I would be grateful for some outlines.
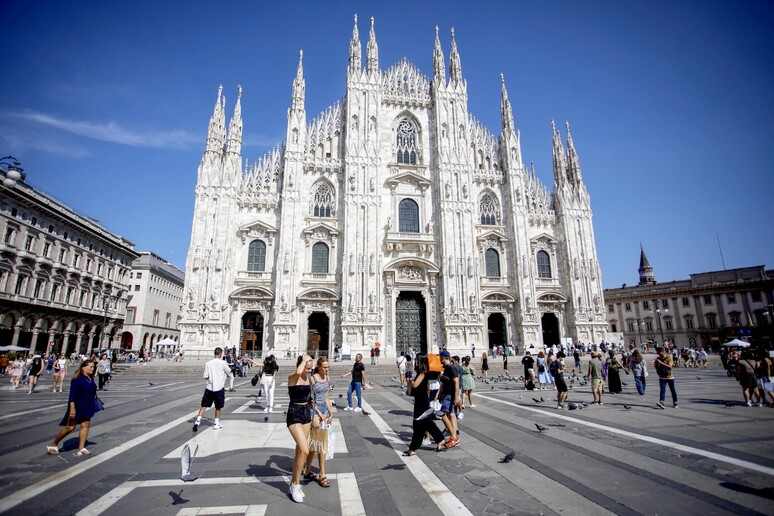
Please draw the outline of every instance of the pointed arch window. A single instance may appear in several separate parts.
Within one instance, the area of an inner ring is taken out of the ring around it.
[[[547,252],[541,250],[537,252],[537,262],[538,274],[539,278],[552,278],[550,258]]]
[[[403,199],[399,204],[399,232],[419,233],[419,211],[417,203],[411,199]]]
[[[480,219],[482,225],[497,225],[499,218],[499,211],[496,203],[492,195],[487,193],[481,197],[480,204]]]
[[[314,244],[312,251],[312,273],[328,273],[329,267],[329,247],[324,243],[318,242]]]
[[[417,138],[417,131],[415,126],[409,119],[405,118],[399,122],[396,133],[397,143],[397,155],[396,162],[402,164],[417,164],[417,148],[416,144]]]
[[[489,277],[500,277],[500,266],[499,253],[494,248],[490,248],[486,250],[485,254],[486,276]]]
[[[318,217],[331,217],[334,212],[335,194],[332,186],[326,182],[320,182],[314,187],[313,192],[311,211],[313,216]]]
[[[248,271],[255,272],[261,272],[265,271],[266,245],[262,240],[254,240],[249,244],[248,255]]]

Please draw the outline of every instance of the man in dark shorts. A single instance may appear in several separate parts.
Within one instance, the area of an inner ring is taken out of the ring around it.
[[[448,440],[444,443],[444,447],[449,448],[458,446],[460,443],[457,433],[456,419],[454,413],[455,406],[461,405],[459,399],[459,376],[457,368],[452,362],[450,354],[447,350],[443,350],[439,354],[444,367],[441,377],[441,412],[443,412],[442,421],[450,436]]]
[[[193,431],[196,432],[201,424],[201,419],[207,408],[211,407],[214,402],[215,408],[215,417],[213,427],[214,431],[223,428],[219,421],[222,408],[223,408],[225,403],[225,385],[226,379],[233,376],[231,369],[227,362],[222,359],[223,351],[221,347],[216,347],[214,353],[214,358],[206,363],[203,376],[206,380],[206,384],[204,394],[201,401],[201,407],[193,427]]]
[[[565,368],[564,363],[565,353],[561,350],[557,355],[556,360],[551,364],[556,364],[552,367],[555,369],[551,373],[554,377],[557,390],[557,409],[564,409],[564,403],[568,396],[568,388],[563,376]]]
[[[575,368],[577,368],[579,373],[581,370],[581,361],[580,352],[579,350],[576,346],[573,352],[574,364],[573,372],[575,372]]]
[[[534,367],[535,361],[531,354],[527,349],[525,357],[521,360],[524,367],[524,381],[525,389],[527,389],[527,385],[532,381],[533,386],[535,381]]]

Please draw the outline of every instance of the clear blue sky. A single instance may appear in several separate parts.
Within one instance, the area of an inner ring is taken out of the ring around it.
[[[230,117],[238,83],[243,86],[244,154],[252,162],[283,137],[298,50],[303,47],[309,119],[343,96],[353,13],[358,13],[364,52],[370,16],[374,15],[382,69],[405,56],[431,76],[434,26],[439,25],[448,61],[450,26],[454,26],[468,89],[470,112],[499,135],[500,72],[505,74],[526,162],[534,160],[539,177],[552,189],[550,119],[569,120],[592,202],[597,243],[605,288],[636,283],[640,240],[660,281],[685,278],[689,273],[722,269],[716,234],[720,236],[727,268],[774,263],[772,124],[774,120],[774,3],[767,1],[661,1],[347,2],[262,2],[134,1],[128,2],[7,0],[0,3],[3,32],[0,41],[0,154],[18,157],[28,174],[28,181],[136,243],[137,249],[154,251],[183,269],[189,243],[196,174],[218,85],[223,83]]]

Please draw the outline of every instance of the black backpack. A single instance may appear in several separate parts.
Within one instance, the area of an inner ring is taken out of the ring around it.
[[[557,376],[559,368],[559,361],[557,360],[553,360],[549,365],[549,371],[552,376]]]

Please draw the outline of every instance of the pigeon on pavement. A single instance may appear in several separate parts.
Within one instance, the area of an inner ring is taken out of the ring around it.
[[[340,393],[339,396],[339,398],[343,398],[343,394]]]
[[[630,410],[632,407],[628,405],[624,405],[624,409],[626,410]]]
[[[152,385],[153,387],[154,383],[150,382],[148,382],[151,387]]]
[[[538,430],[542,433],[542,432],[550,430],[548,428],[536,423],[535,425]]]
[[[542,400],[540,400],[536,398],[532,398],[532,400],[536,403],[542,403]]]
[[[181,505],[186,503],[190,501],[190,500],[182,498],[181,494],[182,494],[183,490],[182,489],[177,493],[173,492],[175,491],[170,491],[169,494],[172,497],[173,501],[172,505]]]
[[[269,419],[269,417],[267,416],[264,417],[264,422],[267,422]]]
[[[499,462],[502,463],[510,463],[515,457],[515,451],[512,450],[512,451],[503,457]]]
[[[182,468],[181,479],[185,482],[194,481],[197,477],[193,475],[190,471],[191,465],[198,451],[198,444],[192,454],[190,447],[187,443],[183,448],[181,455],[181,470]]]

